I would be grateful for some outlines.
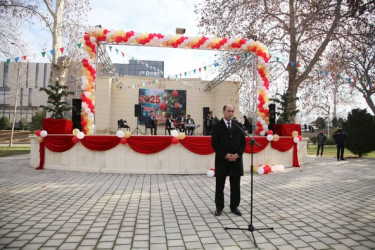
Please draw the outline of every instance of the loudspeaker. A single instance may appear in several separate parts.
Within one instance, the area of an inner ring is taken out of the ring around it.
[[[209,107],[203,107],[203,121],[206,117],[207,118],[209,111]]]
[[[276,115],[275,104],[269,104],[269,115],[270,113],[269,122],[269,130],[273,130],[273,127],[276,121]]]
[[[139,104],[135,104],[134,109],[134,113],[135,111],[134,116],[136,117],[140,117],[141,115],[141,105]]]
[[[76,128],[80,130],[82,130],[81,123],[81,106],[82,100],[80,99],[72,99],[72,115],[73,129]]]

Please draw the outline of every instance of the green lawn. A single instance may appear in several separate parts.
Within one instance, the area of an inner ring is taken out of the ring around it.
[[[9,156],[13,155],[26,154],[30,153],[30,146],[15,146],[11,147],[5,146],[0,146],[0,157]]]
[[[324,151],[323,156],[328,157],[336,157],[337,151],[336,149],[336,145],[325,145],[324,147]],[[316,155],[317,149],[317,145],[309,144],[308,147],[307,151],[308,155]],[[346,148],[344,151],[344,157],[347,158],[357,157],[359,156],[355,155],[348,150]],[[366,158],[375,158],[375,151],[373,151],[362,157]]]

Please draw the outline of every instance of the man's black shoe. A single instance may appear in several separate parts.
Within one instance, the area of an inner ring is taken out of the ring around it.
[[[341,158],[341,160],[345,161],[347,159]]]
[[[238,209],[237,207],[236,209],[232,209],[231,212],[235,214],[235,215],[242,216],[242,214]]]
[[[221,209],[216,209],[215,214],[215,216],[220,216],[221,215],[223,210]]]

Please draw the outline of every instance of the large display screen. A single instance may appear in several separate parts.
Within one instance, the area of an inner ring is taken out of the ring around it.
[[[186,113],[186,90],[178,90],[156,89],[139,89],[139,103],[141,106],[140,124],[144,124],[145,119],[149,114],[150,111],[153,111],[156,117],[158,123],[165,123],[169,115],[173,115],[173,118],[177,118],[182,115]]]

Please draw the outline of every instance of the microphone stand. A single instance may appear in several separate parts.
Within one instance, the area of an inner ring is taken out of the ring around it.
[[[233,124],[240,129],[241,132],[250,139],[249,144],[251,148],[251,166],[250,170],[251,178],[251,186],[250,213],[250,223],[247,228],[236,228],[226,227],[223,229],[228,230],[245,230],[250,231],[252,236],[255,247],[257,247],[257,244],[253,233],[254,231],[267,230],[273,230],[273,227],[255,228],[253,225],[253,169],[254,171],[253,162],[253,152],[254,144],[256,144],[259,148],[261,147],[258,142],[254,139],[245,131],[234,121]]]

